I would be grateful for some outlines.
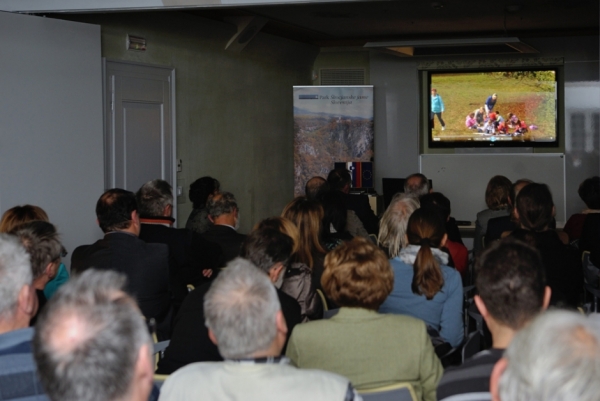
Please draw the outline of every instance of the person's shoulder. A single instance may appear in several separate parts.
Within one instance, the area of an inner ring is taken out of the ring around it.
[[[444,265],[441,266],[441,267],[444,278],[447,283],[453,284],[462,283],[460,274],[455,268]]]
[[[302,378],[306,379],[306,383],[311,383],[311,386],[315,386],[319,383],[324,384],[329,384],[334,383],[340,385],[344,389],[346,389],[350,383],[348,379],[340,375],[335,373],[317,369],[300,369],[290,365],[280,365],[283,371],[287,371],[286,373]]]

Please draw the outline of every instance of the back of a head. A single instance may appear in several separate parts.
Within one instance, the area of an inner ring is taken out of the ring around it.
[[[262,220],[254,226],[253,230],[256,230],[269,228],[274,229],[288,236],[292,239],[293,243],[293,247],[292,254],[295,254],[299,250],[300,235],[299,231],[295,224],[287,218],[277,216],[273,216]]]
[[[578,194],[583,201],[589,209],[598,210],[600,209],[600,177],[595,176],[585,179],[580,185],[578,189]]]
[[[404,185],[404,194],[411,194],[418,197],[422,196],[430,192],[430,187],[429,182],[426,176],[420,173],[410,174],[405,180]]]
[[[509,179],[500,175],[492,177],[488,183],[485,194],[486,205],[492,210],[498,210],[509,207],[514,197],[513,190],[513,185]]]
[[[166,207],[173,204],[172,186],[166,181],[157,179],[146,183],[136,192],[136,199],[138,207],[138,212],[141,217],[157,217],[162,216]]]
[[[450,217],[451,211],[451,203],[449,199],[439,192],[434,192],[423,195],[420,199],[421,208],[431,208],[437,212],[444,221],[448,221],[446,220]]]
[[[207,327],[211,330],[216,338],[220,354],[226,359],[238,359],[251,357],[254,353],[266,350],[273,342],[277,334],[276,315],[281,308],[275,288],[266,275],[258,270],[252,263],[241,258],[237,258],[230,262],[225,270],[214,281],[204,299],[204,313]]]
[[[409,195],[403,194],[396,194],[393,198],[383,215],[380,222],[378,240],[378,244],[388,249],[389,256],[393,258],[399,255],[401,249],[407,245],[406,236],[406,228],[410,217],[413,212],[419,208],[419,200]]]
[[[16,206],[8,210],[4,213],[0,222],[0,233],[6,233],[12,231],[14,227],[27,222],[36,220],[49,221],[48,215],[46,213],[43,209],[37,206],[27,204],[22,206]]]
[[[307,181],[305,188],[305,195],[307,199],[312,200],[316,200],[321,192],[329,190],[329,185],[325,179],[321,177],[317,176]]]
[[[263,228],[252,231],[246,238],[243,243],[240,256],[245,259],[250,261],[257,267],[267,273],[268,273],[275,264],[280,263],[287,267],[293,248],[293,242],[290,237],[275,229],[271,228]]]
[[[339,246],[327,254],[325,261],[325,267],[321,282],[325,292],[337,305],[345,307],[356,307],[377,310],[393,289],[394,277],[393,271],[385,253],[370,241],[364,238],[357,237],[352,240]]]
[[[494,242],[478,259],[476,270],[476,287],[481,298],[491,316],[498,322],[514,330],[518,330],[543,310],[546,283],[544,269],[540,254],[536,249],[520,241],[508,237],[500,241]]]
[[[411,287],[413,293],[420,295],[425,295],[428,300],[432,298],[442,287],[444,283],[443,276],[439,263],[432,253],[432,248],[439,248],[444,237],[445,233],[445,224],[436,212],[432,210],[419,208],[409,218],[406,235],[408,239],[409,244],[420,246],[413,266],[413,279]]]
[[[501,401],[597,401],[600,391],[600,321],[595,317],[587,317],[579,313],[560,310],[544,312],[530,324],[518,332],[504,354],[508,361],[508,365],[500,379],[498,388]]]
[[[127,229],[131,224],[131,216],[133,211],[137,211],[137,203],[134,193],[120,188],[115,188],[106,191],[99,199],[96,205],[96,214],[100,228],[104,233]]]
[[[16,226],[11,233],[18,237],[30,256],[31,266],[34,278],[36,279],[43,275],[45,269],[48,264],[59,259],[63,249],[59,236],[54,225],[45,221],[36,220]]]
[[[322,228],[324,235],[329,235],[331,225],[338,232],[342,232],[346,230],[348,210],[343,194],[339,191],[328,191],[321,193],[319,199],[322,205],[324,213],[322,224]]]
[[[0,320],[9,319],[11,318],[16,308],[20,291],[26,285],[31,285],[33,279],[29,256],[17,237],[9,234],[0,233]]]
[[[209,197],[213,194],[220,189],[220,184],[218,180],[209,176],[199,178],[190,185],[188,197],[193,204],[194,209],[200,209],[204,208],[206,204]]]
[[[230,214],[238,210],[237,202],[233,194],[229,192],[221,192],[216,195],[208,200],[206,205],[208,214],[214,218],[224,215]]]
[[[554,204],[552,198],[551,192],[546,184],[532,183],[523,188],[519,193],[517,200],[517,209],[519,216],[519,220],[523,227],[529,230],[536,232],[545,230],[550,224],[553,218],[553,212]]]
[[[324,216],[323,208],[319,202],[310,200],[303,197],[298,197],[286,205],[282,213],[282,217],[286,218],[294,223],[298,229],[300,234],[300,238],[298,250],[296,254],[297,261],[303,263],[312,268],[313,266],[313,253],[319,253],[324,254],[325,252],[319,240],[321,229],[322,220]]]
[[[330,171],[328,175],[327,182],[331,190],[342,190],[347,186],[351,186],[351,176],[348,170],[343,168],[338,168]]]
[[[38,320],[33,341],[34,354],[43,386],[47,393],[53,401],[101,401],[126,399],[133,385],[134,373],[142,347],[147,345],[148,361],[151,361],[151,340],[143,318],[134,300],[123,292],[126,277],[113,271],[98,271],[91,269],[72,279],[63,286],[59,290],[47,304]]]

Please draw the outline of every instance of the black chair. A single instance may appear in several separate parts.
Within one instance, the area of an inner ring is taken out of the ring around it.
[[[584,251],[582,255],[582,263],[584,282],[584,288],[586,292],[592,295],[592,302],[586,303],[588,311],[591,312],[598,313],[598,300],[600,297],[600,269],[590,262],[590,251]]]

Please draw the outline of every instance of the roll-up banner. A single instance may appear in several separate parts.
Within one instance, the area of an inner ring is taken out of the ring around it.
[[[351,167],[354,186],[373,187],[372,167],[365,164],[355,164],[362,162],[372,162],[374,147],[374,119],[373,86],[293,86],[294,102],[294,171],[295,177],[294,196],[304,195],[304,186],[309,179],[315,176],[326,178],[330,170],[334,168],[336,163],[343,163]],[[369,177],[362,177],[361,171],[368,172]]]

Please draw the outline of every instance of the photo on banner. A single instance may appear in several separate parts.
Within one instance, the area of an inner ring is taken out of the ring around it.
[[[327,177],[329,171],[333,169],[336,162],[369,162],[373,161],[374,145],[374,117],[373,86],[295,86],[293,90],[294,102],[294,196],[304,195],[304,184],[311,178],[315,176]]]

